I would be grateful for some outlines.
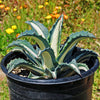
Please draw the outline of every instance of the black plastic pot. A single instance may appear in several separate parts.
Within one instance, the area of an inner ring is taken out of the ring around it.
[[[52,79],[44,80],[40,79],[36,80],[32,79],[24,78],[17,75],[15,75],[12,73],[10,73],[8,74],[6,67],[7,64],[10,60],[15,58],[16,56],[17,58],[20,57],[24,58],[26,57],[22,54],[18,52],[12,52],[8,54],[3,58],[3,59],[1,63],[1,68],[6,75],[8,80],[8,84],[10,93],[10,100],[91,100],[92,90],[92,86],[94,78],[94,73],[97,69],[99,65],[99,62],[97,58],[91,58],[88,62],[88,64],[90,68],[91,69],[86,72],[83,72],[82,74],[83,78],[82,78],[78,75],[77,75],[70,77],[66,78]]]

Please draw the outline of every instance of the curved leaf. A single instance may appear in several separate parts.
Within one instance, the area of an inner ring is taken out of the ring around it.
[[[74,59],[69,63],[62,63],[57,66],[56,70],[60,71],[58,70],[60,69],[61,71],[71,69],[81,76],[80,69],[79,71],[78,65],[75,59]],[[69,73],[68,72],[68,74],[69,74]]]
[[[25,31],[20,34],[35,34],[35,31],[33,30],[25,30]],[[19,34],[18,38],[20,36]]]
[[[17,52],[15,51],[20,52],[21,52],[26,55],[27,59],[31,61],[30,62],[34,64],[35,66],[36,64],[36,63],[33,59],[26,51],[19,47],[16,47],[10,51]]]
[[[77,32],[70,35],[69,38],[65,44],[63,49],[57,59],[59,63],[62,63],[66,55],[71,48],[81,40],[85,38],[94,38],[96,37],[92,34],[86,31],[80,31],[82,32]]]
[[[16,47],[11,50],[11,51],[15,52],[15,51],[24,53],[23,49],[19,47]]]
[[[36,41],[40,48],[42,50],[46,48],[50,47],[50,46],[46,39],[45,39],[41,36],[33,34],[29,32],[25,33],[27,32],[24,32],[17,37],[19,38],[25,36],[32,36],[32,38]]]
[[[78,63],[78,68],[81,70],[88,71],[89,69],[87,65],[82,63]]]
[[[32,21],[34,20],[30,21],[26,21],[27,24],[31,25],[33,32],[34,30],[37,35],[41,35],[43,38],[48,39],[49,32],[48,31],[48,30],[44,25],[37,21]]]
[[[74,59],[73,55],[74,53],[75,52],[76,52],[77,47],[76,46],[77,45],[74,46],[69,50],[64,59],[63,62],[66,62],[68,63],[73,60],[71,59]]]
[[[11,62],[7,64],[8,73],[10,73],[14,68],[19,67],[25,67],[25,68],[33,70],[41,74],[44,74],[44,71],[39,67],[37,67],[25,60],[21,58],[17,58],[19,59],[14,59],[10,61]]]
[[[48,78],[51,78],[56,79],[57,77],[57,75],[56,70],[53,70],[53,71],[47,68],[46,67],[45,72],[48,76]]]
[[[63,15],[61,15],[57,20],[50,31],[49,41],[51,45],[51,47],[54,51],[56,57],[57,57],[60,51],[60,47],[61,43],[60,45],[61,39],[61,32],[63,20]]]
[[[34,74],[30,72],[28,76],[28,78],[37,79],[43,79],[43,78],[47,79],[47,75],[45,75],[39,76]]]
[[[44,69],[49,68],[47,69],[55,70],[53,69],[57,66],[57,62],[56,62],[54,53],[52,49],[50,48],[46,48],[45,50],[41,51],[40,55],[43,57],[43,67]]]
[[[17,46],[23,49],[24,51],[28,53],[28,55],[30,55],[33,60],[38,64],[41,63],[37,60],[39,59],[38,54],[31,44],[25,40],[18,40],[14,41],[8,45],[8,47]]]
[[[95,57],[99,56],[94,52],[92,50],[86,49],[80,49],[80,51],[76,52],[75,55],[72,56],[76,59],[77,62],[84,62],[88,59],[89,61],[89,58],[94,56]],[[86,60],[86,58],[87,58],[87,59]]]

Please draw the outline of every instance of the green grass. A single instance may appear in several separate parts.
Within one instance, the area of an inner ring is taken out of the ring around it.
[[[33,20],[32,19],[37,21],[37,20],[44,24],[49,30],[53,24],[56,20],[56,18],[46,19],[44,18],[48,15],[54,14],[53,12],[55,11],[55,7],[60,6],[63,10],[64,15],[68,15],[68,19],[64,19],[64,21],[62,33],[62,44],[68,36],[73,32],[84,30],[88,31],[94,34],[98,39],[93,39],[95,40],[89,39],[83,40],[77,45],[80,47],[87,48],[93,50],[98,53],[99,57],[99,61],[100,59],[100,8],[99,4],[100,4],[99,0],[58,0],[47,0],[48,1],[48,5],[45,5],[46,0],[26,0],[23,3],[23,0],[2,0],[2,2],[0,5],[2,4],[5,5],[5,8],[1,9],[0,7],[0,59],[1,61],[2,57],[8,53],[7,46],[12,41],[17,39],[16,35],[19,34],[25,30],[30,28],[26,23],[25,25],[25,21],[29,20]],[[93,86],[93,100],[100,100],[100,67],[95,73],[95,78]],[[1,82],[0,83],[0,100],[8,100],[8,90],[6,82],[6,79],[5,79]],[[12,25],[16,25],[17,26],[17,30],[16,28],[13,33],[9,34],[5,31],[7,28],[11,28]],[[57,14],[61,14],[62,12],[63,11],[59,9],[58,11],[57,9]],[[10,10],[6,11],[5,10],[6,6],[10,8]],[[43,8],[39,8],[38,6],[43,4]],[[21,16],[21,19],[17,19],[17,16]],[[17,10],[16,12],[12,11],[14,10],[15,7]],[[22,9],[19,8],[22,7]]]
[[[6,78],[4,78],[4,80],[0,82],[0,100],[9,100],[9,95],[7,83]]]

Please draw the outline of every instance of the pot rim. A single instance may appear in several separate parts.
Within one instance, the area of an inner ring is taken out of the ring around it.
[[[8,56],[9,56],[13,53],[11,52],[9,53],[2,59],[1,63],[1,67],[2,71],[6,74],[7,77],[12,79],[16,81],[23,82],[21,83],[33,84],[46,85],[50,85],[63,84],[77,81],[82,80],[92,75],[93,73],[94,75],[94,73],[97,69],[99,66],[99,62],[98,58],[95,59],[94,66],[92,68],[85,72],[81,73],[82,75],[82,79],[79,75],[75,75],[70,77],[63,78],[53,79],[31,79],[19,76],[12,73],[8,73],[8,72],[4,64],[4,63]]]

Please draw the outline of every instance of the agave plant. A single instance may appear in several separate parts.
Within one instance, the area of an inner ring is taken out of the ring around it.
[[[49,32],[48,30],[44,25],[37,21],[27,21],[26,23],[30,25],[31,25],[31,30],[26,30],[26,31],[21,33],[18,38],[29,36],[33,38],[32,39],[36,41],[37,44],[35,49],[32,44],[25,40],[21,40],[19,39],[9,44],[8,47],[16,46],[12,51],[16,52],[15,51],[23,53],[27,58],[28,59],[16,58],[10,61],[7,65],[8,73],[12,72],[15,68],[25,68],[29,70],[30,72],[28,76],[28,78],[32,78],[36,79],[41,78],[53,78],[55,79],[61,77],[66,77],[70,76],[74,74],[79,74],[81,77],[81,70],[86,71],[90,70],[89,69],[88,65],[87,65],[83,62],[85,62],[89,59],[86,59],[92,56],[97,57],[97,54],[94,52],[90,50],[86,49],[81,49],[80,47],[80,50],[75,52],[75,50],[77,43],[81,40],[85,38],[94,38],[96,37],[92,34],[86,31],[84,31],[73,33],[67,38],[65,43],[62,46],[61,43],[61,32],[63,21],[63,15],[61,15],[57,20]]]

